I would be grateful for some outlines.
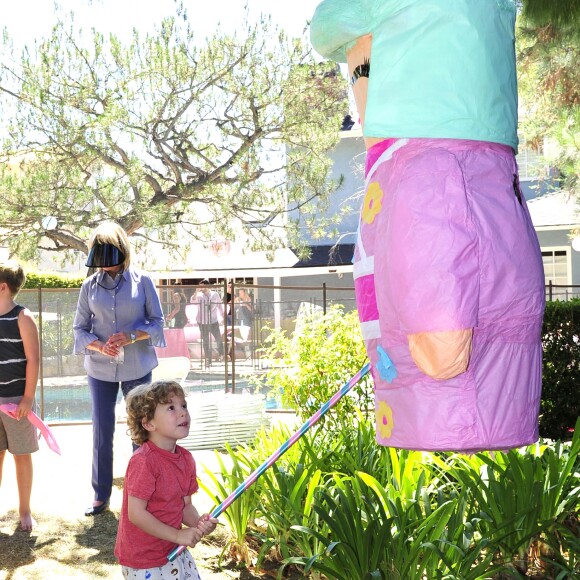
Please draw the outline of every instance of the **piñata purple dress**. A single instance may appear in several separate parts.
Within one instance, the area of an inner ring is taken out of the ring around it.
[[[386,137],[368,150],[365,191],[354,263],[354,278],[361,326],[375,381],[377,440],[381,445],[420,450],[453,450],[466,452],[514,448],[537,440],[542,366],[541,329],[544,306],[544,277],[539,245],[520,186],[514,152],[517,122],[513,44],[514,3],[507,0],[401,0],[395,1],[324,0],[313,17],[311,34],[316,50],[334,59],[361,35],[373,33],[364,137]],[[468,369],[449,379],[433,379],[418,368],[409,349],[409,335],[444,332],[473,329]],[[417,113],[410,117],[409,101]]]

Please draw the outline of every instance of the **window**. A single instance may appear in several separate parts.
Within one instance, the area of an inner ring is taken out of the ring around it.
[[[551,251],[542,251],[542,258],[544,267],[545,281],[548,285],[550,281],[556,285],[568,285],[568,267],[567,250],[553,250]]]
[[[547,299],[564,300],[573,297],[575,288],[570,287],[569,274],[570,267],[569,262],[570,257],[567,249],[556,249],[552,250],[544,250],[541,252],[543,261],[545,281],[547,294]],[[550,282],[554,286],[564,286],[549,289]]]
[[[543,147],[541,147],[537,150],[534,149],[528,144],[523,136],[518,135],[520,143],[519,144],[519,152],[516,158],[519,170],[519,176],[521,180],[530,180],[537,179],[543,167],[543,163],[542,159],[543,153]]]

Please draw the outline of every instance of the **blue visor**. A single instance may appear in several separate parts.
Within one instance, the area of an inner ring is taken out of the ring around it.
[[[85,266],[92,268],[112,267],[123,264],[125,260],[125,256],[115,245],[106,243],[102,244],[96,242],[90,250]]]

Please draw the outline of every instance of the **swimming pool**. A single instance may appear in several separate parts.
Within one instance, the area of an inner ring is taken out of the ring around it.
[[[44,420],[50,423],[85,422],[91,422],[91,399],[86,377],[62,377],[59,384],[54,381],[44,384],[43,396],[37,390],[37,405],[43,408],[43,414]],[[223,379],[219,380],[186,380],[183,385],[186,393],[199,393],[221,391],[225,391],[225,385]],[[255,391],[255,387],[246,379],[236,379],[236,392],[260,392],[266,394],[265,405],[265,410],[277,410],[281,409],[280,401],[270,396],[265,388]],[[121,402],[122,396],[120,390],[116,401]]]

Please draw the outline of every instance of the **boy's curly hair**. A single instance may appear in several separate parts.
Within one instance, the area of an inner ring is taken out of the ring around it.
[[[159,404],[165,404],[169,402],[171,395],[186,396],[181,386],[176,381],[157,381],[150,384],[144,384],[137,387],[130,391],[126,399],[127,415],[127,422],[129,429],[129,433],[133,442],[140,445],[148,440],[148,431],[144,428],[142,424],[144,420],[147,422],[152,420],[156,409]]]

